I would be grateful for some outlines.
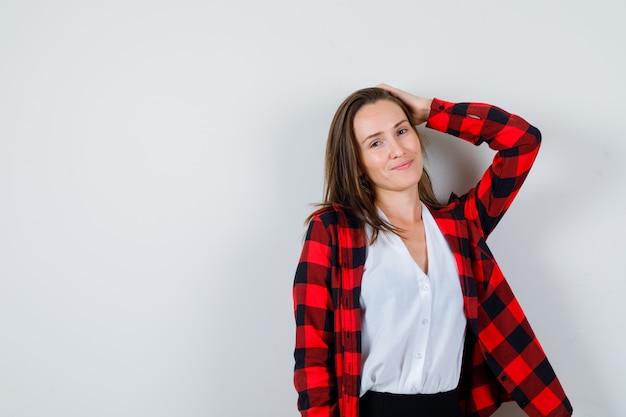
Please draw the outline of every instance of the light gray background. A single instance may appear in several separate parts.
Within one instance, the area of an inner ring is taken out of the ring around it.
[[[520,196],[489,241],[576,408],[575,417],[625,415],[624,304],[625,165],[624,118],[626,29],[624,1],[579,1],[287,1],[5,1],[0,2],[0,417],[149,416],[296,416],[296,395],[291,383],[293,334],[291,285],[304,231],[303,220],[321,196],[325,138],[332,114],[341,100],[355,89],[385,82],[425,96],[489,102],[524,116],[542,130],[545,144]],[[430,163],[440,195],[469,186],[486,166],[491,152],[429,134]],[[523,416],[515,407],[505,406],[496,416]]]

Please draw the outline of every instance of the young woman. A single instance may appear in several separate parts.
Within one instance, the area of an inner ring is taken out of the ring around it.
[[[521,118],[496,107],[477,103],[454,103],[418,97],[386,85],[356,91],[341,104],[332,121],[327,144],[325,198],[321,208],[311,215],[293,289],[296,324],[295,381],[302,416],[372,417],[393,416],[446,417],[491,415],[503,401],[514,400],[531,417],[565,417],[573,413],[569,402],[542,349],[485,242],[516,195],[528,173],[540,145],[540,132]],[[462,196],[452,195],[447,204],[438,203],[422,163],[422,145],[415,126],[424,122],[430,128],[453,135],[477,145],[486,142],[496,153],[492,163],[476,186]]]

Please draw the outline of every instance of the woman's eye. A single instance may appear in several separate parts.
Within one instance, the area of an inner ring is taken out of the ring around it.
[[[374,141],[370,144],[370,148],[372,148],[380,146],[383,143],[380,141]]]
[[[398,134],[402,135],[406,133],[407,133],[408,129],[404,128],[402,130],[401,128],[398,132]]]

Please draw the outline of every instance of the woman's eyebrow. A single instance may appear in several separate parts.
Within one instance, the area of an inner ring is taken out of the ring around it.
[[[368,136],[361,141],[361,143],[363,143],[369,139],[377,136],[383,133],[382,131],[379,131]],[[393,126],[394,129],[401,125],[403,123],[409,121],[406,119],[404,119],[400,121]]]

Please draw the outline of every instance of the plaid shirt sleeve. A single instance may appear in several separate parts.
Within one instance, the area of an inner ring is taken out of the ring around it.
[[[331,291],[333,240],[331,232],[320,216],[316,215],[309,224],[299,263],[296,271],[293,289],[294,307],[296,323],[296,335],[294,384],[298,393],[298,407],[303,417],[322,417],[339,416],[337,385],[334,360],[334,312]]]
[[[541,137],[539,130],[521,118],[492,105],[476,103],[450,103],[434,98],[427,127],[453,135],[477,145],[485,142],[497,152],[491,165],[483,175],[479,183],[465,196],[467,201],[475,204],[465,204],[465,218],[479,223],[485,239],[496,226],[516,196],[538,153]]]
[[[485,172],[477,185],[465,195],[452,201],[463,213],[457,217],[467,221],[467,251],[463,251],[461,240],[452,238],[454,252],[463,258],[460,274],[468,279],[464,283],[464,296],[468,305],[468,320],[472,331],[469,346],[466,350],[468,370],[471,380],[465,391],[465,415],[479,417],[491,415],[503,400],[514,399],[530,417],[564,417],[572,415],[572,407],[527,320],[520,306],[486,244],[485,240],[498,223],[517,194],[535,159],[540,146],[541,136],[538,130],[521,118],[496,107],[484,104],[470,103],[453,104],[434,99],[427,126],[459,137],[476,145],[486,142],[497,152],[491,165]],[[455,221],[456,226],[465,222]]]

